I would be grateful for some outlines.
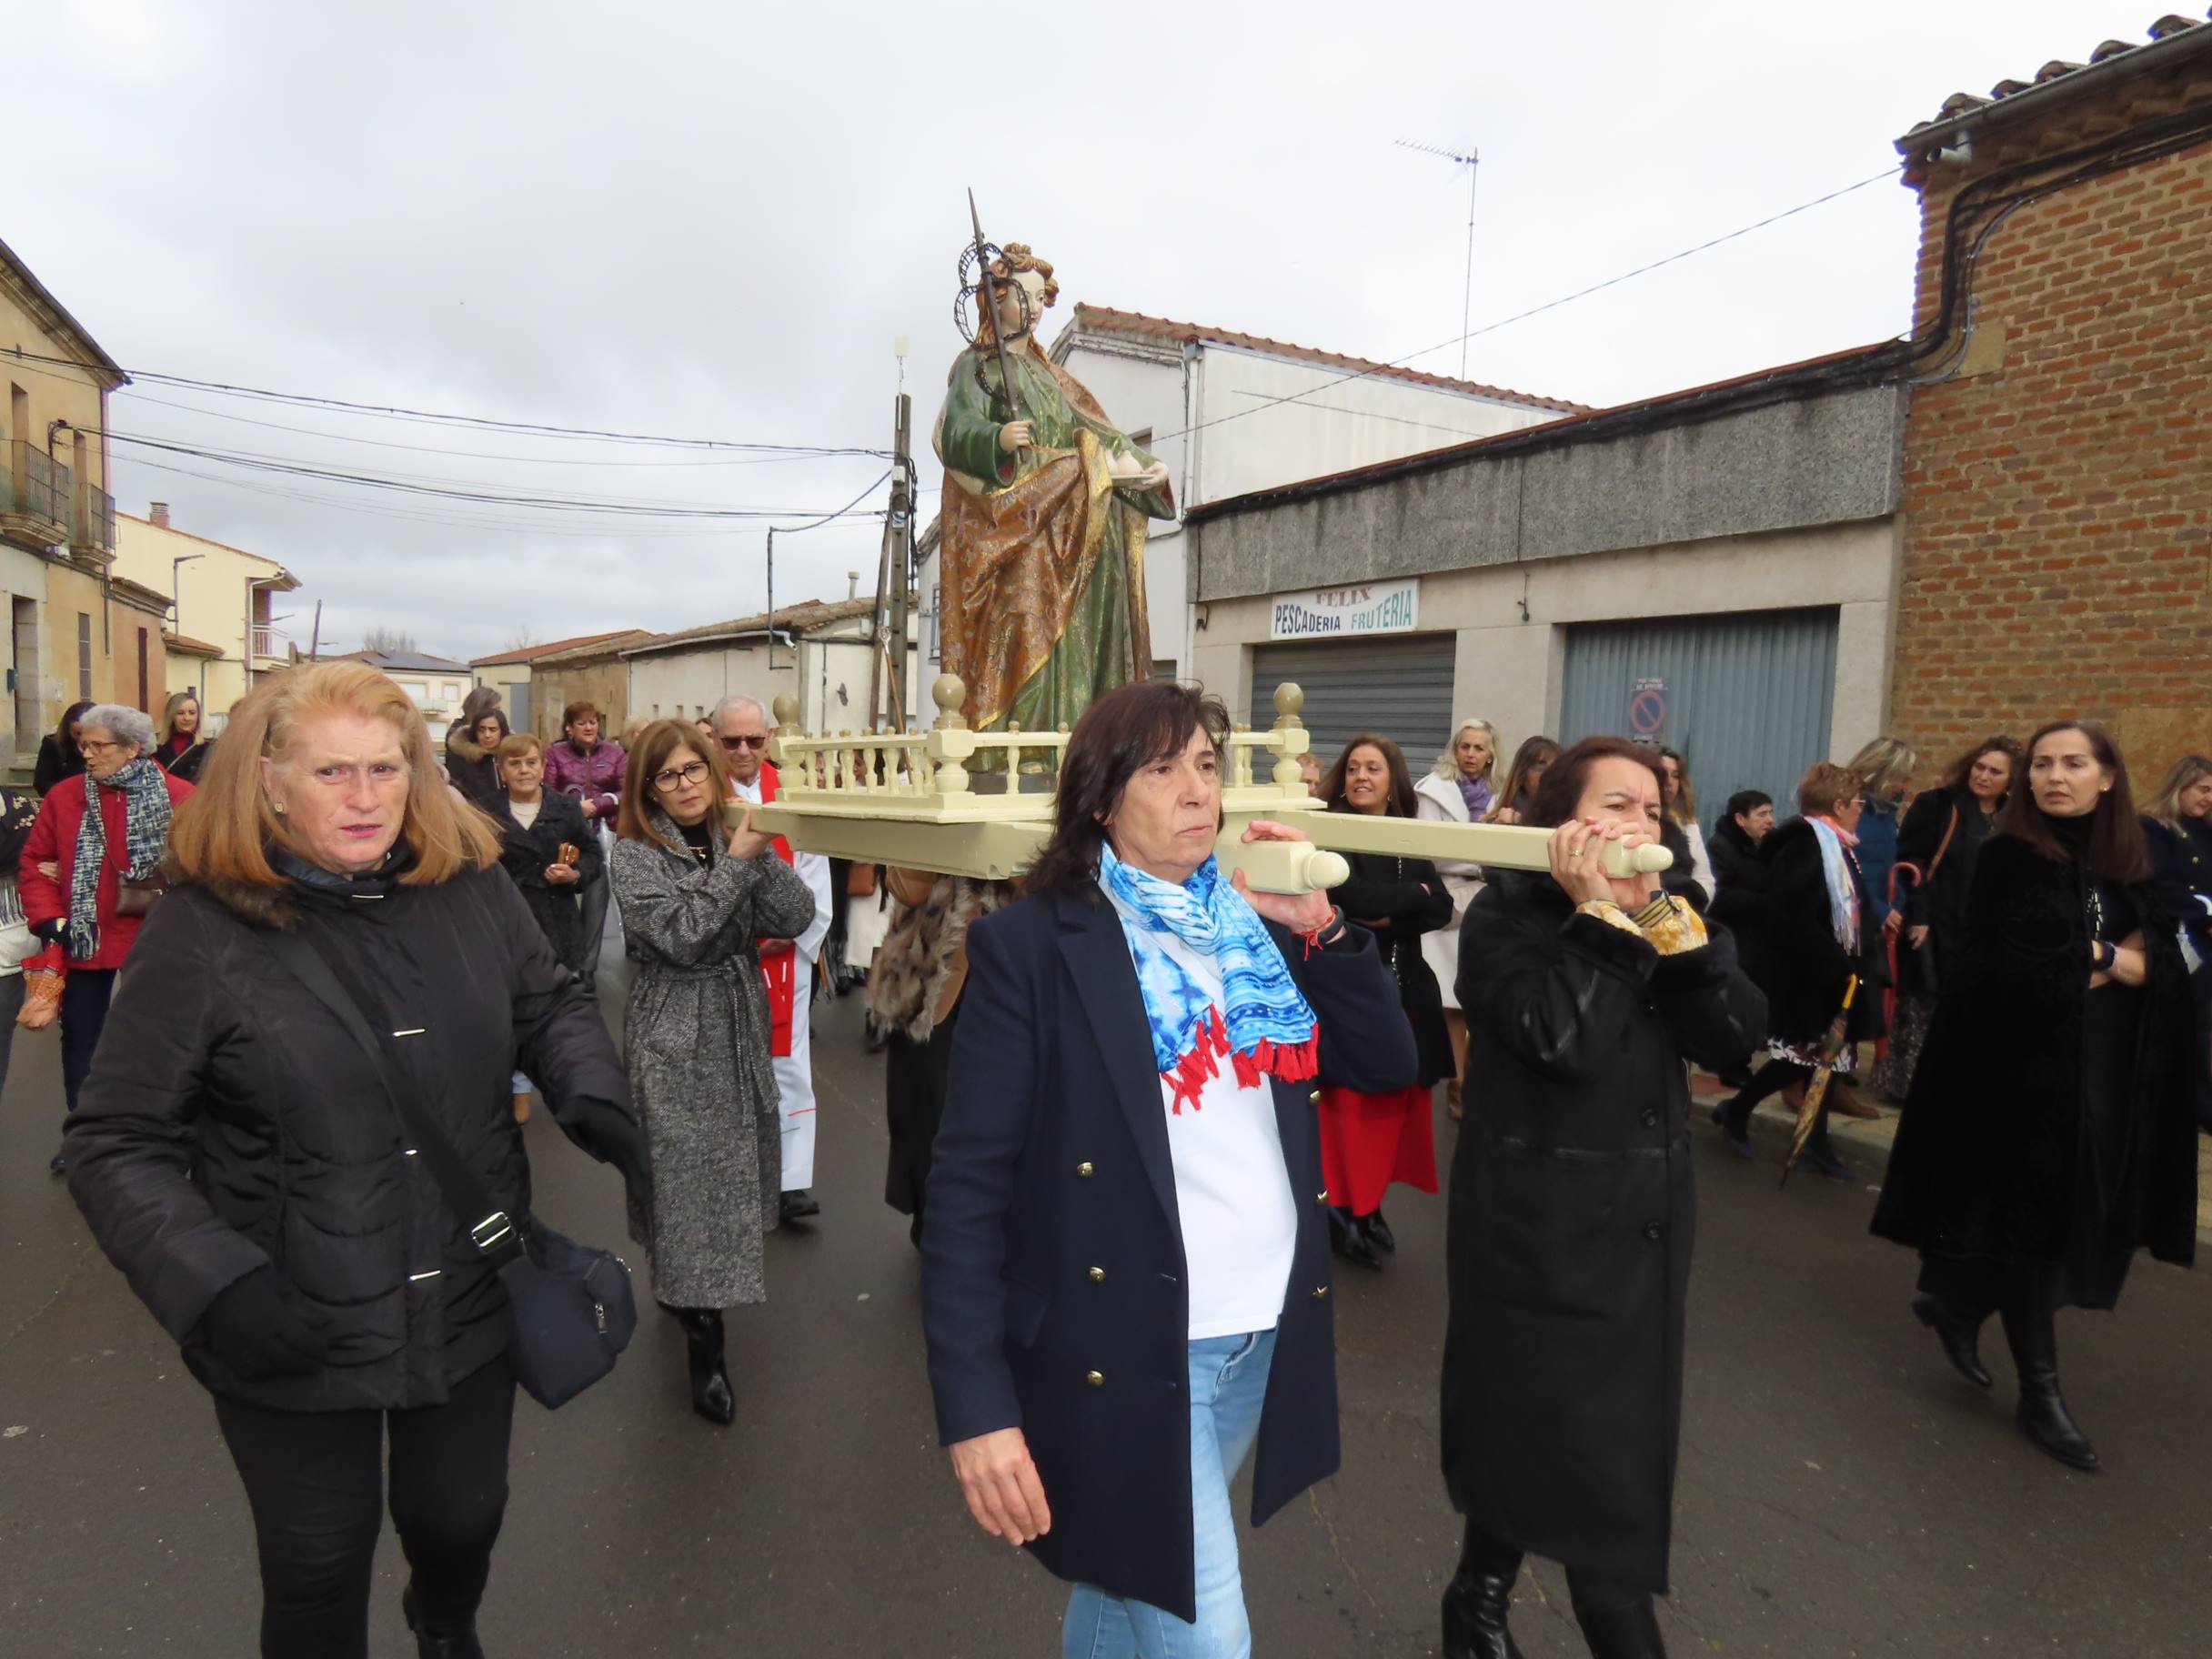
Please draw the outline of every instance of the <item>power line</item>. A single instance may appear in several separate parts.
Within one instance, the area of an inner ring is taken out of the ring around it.
[[[1262,412],[1267,408],[1301,402],[1313,395],[1355,379],[1364,378],[1506,327],[1620,285],[1739,238],[1896,176],[1902,170],[1902,161],[1882,172],[1684,249],[1470,331],[1401,357],[1346,373],[1299,392],[1272,398],[1256,407],[1217,417],[1175,431],[1154,436],[1154,445]]]
[[[706,504],[642,502],[502,493],[494,488],[460,488],[291,462],[264,459],[156,438],[110,432],[103,434],[114,442],[273,474],[493,506],[560,511],[585,511],[612,516],[726,520],[756,520],[804,515],[809,509],[713,507]],[[825,522],[850,510],[850,507],[826,516]]]
[[[313,472],[343,465],[296,456],[214,447],[196,443],[187,438],[163,434],[127,433],[108,428],[104,435],[116,442],[146,447],[166,447],[226,465],[296,468]],[[353,466],[343,475],[347,482],[373,481],[490,491],[519,487],[504,480]],[[588,496],[558,489],[531,489],[538,501],[590,508],[670,507],[715,511],[720,504],[667,500],[659,498]]]
[[[833,451],[796,448],[787,452],[727,458],[636,460],[456,450],[437,445],[418,445],[271,421],[153,397],[132,388],[121,389],[135,403],[144,403],[203,417],[343,444],[354,444],[413,452],[452,456],[457,458],[486,459],[533,465],[554,465],[565,468],[728,468],[785,463],[796,460],[840,458],[846,456],[878,458],[882,452],[856,449]]]
[[[239,397],[394,419],[448,425],[544,437],[665,447],[813,456],[870,455],[883,459],[890,454],[883,449],[850,446],[771,444],[693,437],[671,437],[416,409],[401,406],[382,406],[316,395],[289,393],[142,369],[125,371],[132,379]],[[0,357],[13,361],[43,363],[84,371],[84,366],[67,358],[26,352],[18,347],[0,349]]]

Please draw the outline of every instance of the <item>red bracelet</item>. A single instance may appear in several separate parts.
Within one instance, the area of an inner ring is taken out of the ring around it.
[[[1332,907],[1328,918],[1314,929],[1300,935],[1304,943],[1303,956],[1309,959],[1315,950],[1325,950],[1327,946],[1321,936],[1333,926],[1341,938],[1343,929],[1341,910]]]

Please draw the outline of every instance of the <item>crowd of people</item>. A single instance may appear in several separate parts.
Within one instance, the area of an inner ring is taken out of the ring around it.
[[[940,1433],[974,1519],[1071,1582],[1064,1652],[1126,1658],[1251,1652],[1229,1488],[1256,1448],[1255,1521],[1338,1465],[1330,1258],[1381,1272],[1397,1254],[1387,1191],[1440,1189],[1436,1085],[1450,1120],[1443,1468],[1466,1532],[1443,1609],[1453,1659],[1509,1659],[1511,1592],[1527,1553],[1561,1561],[1589,1650],[1605,1659],[1661,1654],[1693,1227],[1691,1067],[1722,1079],[1718,1146],[1749,1159],[1759,1104],[1818,1105],[1797,1161],[1818,1176],[1856,1179],[1827,1131],[1831,1114],[1902,1115],[1872,1231],[1919,1253],[1910,1312],[1969,1383],[1991,1388],[1979,1333],[1996,1313],[2016,1366],[2021,1433],[2071,1468],[2099,1466],[2059,1387],[2053,1312],[2116,1305],[2135,1252],[2186,1262],[2195,1243],[2196,1135],[2212,1110],[2212,759],[2183,759],[2140,815],[2117,744],[2085,721],[1977,743],[1915,795],[1921,757],[1893,739],[1808,769],[1785,804],[1748,789],[1701,820],[1687,753],[1607,738],[1519,743],[1469,718],[1420,778],[1390,735],[1362,732],[1305,777],[1325,811],[1545,830],[1548,871],[1360,852],[1341,886],[1300,897],[1252,894],[1215,864],[1226,711],[1195,689],[1152,681],[1101,696],[1068,739],[1045,851],[1017,882],[833,865],[754,827],[750,809],[779,799],[768,710],[749,698],[611,736],[592,703],[571,703],[548,743],[477,691],[441,741],[395,684],[357,661],[295,669],[253,690],[212,739],[189,693],[162,711],[77,704],[41,748],[35,793],[0,792],[0,1061],[14,1025],[59,1024],[66,1130],[55,1162],[103,1246],[207,1386],[256,1526],[266,1654],[365,1654],[375,1538],[387,1499],[411,1569],[402,1604],[422,1654],[468,1656],[502,1513],[517,1366],[505,1265],[533,1229],[521,1125],[540,1101],[570,1142],[619,1173],[655,1302],[682,1327],[690,1408],[718,1426],[739,1417],[725,1312],[765,1299],[768,1232],[816,1217],[810,1004],[865,973],[869,1031],[885,1057],[886,1202],[910,1218]],[[601,940],[622,950],[620,1049],[598,1007]],[[1610,874],[1607,850],[1654,842],[1674,855],[1661,877]],[[491,1213],[459,1213],[451,1181],[481,1189]]]

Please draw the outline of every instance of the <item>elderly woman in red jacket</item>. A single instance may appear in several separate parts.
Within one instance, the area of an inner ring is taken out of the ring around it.
[[[23,851],[19,885],[25,922],[38,939],[60,948],[68,960],[60,1009],[63,1074],[67,1108],[74,1112],[106,1021],[116,976],[128,954],[152,893],[142,886],[134,895],[124,884],[151,883],[161,869],[174,807],[192,793],[193,786],[165,770],[153,758],[156,739],[149,716],[133,707],[96,703],[79,716],[79,742],[86,770],[61,780],[45,799]],[[48,1167],[57,1176],[65,1169],[65,1158],[57,1152]]]

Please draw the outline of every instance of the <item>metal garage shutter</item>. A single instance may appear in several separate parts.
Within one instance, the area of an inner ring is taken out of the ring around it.
[[[1632,735],[1629,707],[1639,681],[1664,681],[1664,741],[1686,756],[1703,823],[1709,830],[1731,793],[1755,788],[1773,795],[1781,817],[1794,814],[1796,785],[1809,765],[1828,756],[1835,669],[1837,611],[1821,608],[1581,626],[1568,629],[1561,738],[1564,742],[1593,734]]]
[[[1455,635],[1443,634],[1261,646],[1254,649],[1252,718],[1256,728],[1272,723],[1274,690],[1284,681],[1295,681],[1304,691],[1303,720],[1324,768],[1333,765],[1351,736],[1370,730],[1397,740],[1416,779],[1433,763],[1450,739]]]

